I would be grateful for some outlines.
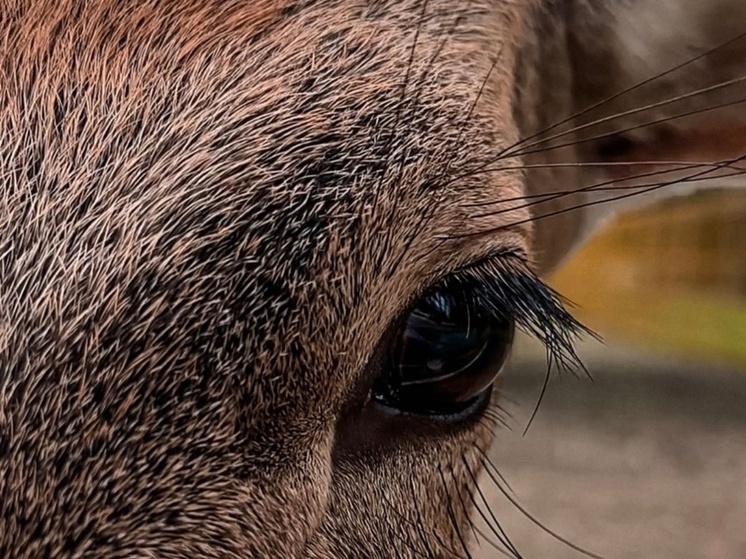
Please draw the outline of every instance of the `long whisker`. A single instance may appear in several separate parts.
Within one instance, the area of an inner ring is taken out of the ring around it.
[[[388,507],[400,520],[412,526],[417,530],[418,534],[423,534],[422,530],[423,528],[422,522],[416,523],[399,512],[394,504],[382,493],[381,495],[382,499]],[[408,541],[404,543],[415,553],[422,556],[429,557],[422,552],[423,551],[413,548],[413,542]],[[430,554],[430,558],[433,559],[437,557],[427,544],[426,549]],[[457,554],[453,554],[456,558],[461,559],[461,556]],[[391,550],[382,550],[384,554],[389,552]],[[426,542],[423,535],[423,541]],[[400,535],[398,539],[402,539]],[[391,526],[388,527],[391,531]],[[419,515],[419,510],[417,509],[418,513]]]
[[[516,556],[496,542],[487,534],[480,528],[476,524],[473,528],[474,532],[480,536],[484,541],[488,543],[490,547],[505,557],[509,559],[518,559]],[[480,546],[481,548],[481,542],[479,542]]]
[[[604,559],[603,557],[587,550],[575,544],[551,530],[521,505],[517,498],[503,487],[500,480],[504,479],[495,465],[485,452],[483,454],[485,467],[485,471],[496,486],[509,502],[530,521],[553,538],[561,543],[583,555],[592,559]]]
[[[517,495],[510,485],[506,478],[496,468],[493,474],[499,477],[503,487],[508,491],[515,496]],[[488,452],[478,447],[477,446],[477,450],[482,456],[483,461],[490,461]]]
[[[521,202],[535,200],[542,202],[548,202],[571,195],[586,192],[599,192],[634,189],[659,183],[649,183],[641,185],[624,185],[619,183],[667,174],[677,171],[684,171],[709,167],[720,169],[731,169],[735,172],[721,175],[717,178],[730,178],[746,172],[746,167],[742,168],[735,165],[729,165],[721,166],[717,163],[701,162],[682,164],[681,167],[670,169],[660,169],[619,178],[615,178],[585,186],[562,190],[554,190],[542,193],[529,194],[482,202],[466,203],[461,206],[465,208],[476,208],[497,205],[502,205],[512,202]],[[486,217],[514,211],[525,207],[529,207],[534,204],[523,206],[513,206],[485,214],[476,214],[471,217]],[[573,167],[573,163],[567,164],[557,164],[556,166]],[[639,165],[650,168],[650,163],[645,162]],[[691,179],[682,179],[682,182],[692,182]],[[534,168],[540,168],[545,166],[538,165]],[[602,163],[597,166],[604,166]],[[545,167],[552,167],[552,164]],[[625,166],[622,162],[620,165]]]
[[[721,83],[669,98],[665,100],[638,107],[624,111],[589,122],[569,129],[560,133],[549,136],[538,141],[527,144],[522,147],[527,149],[592,127],[624,117],[642,113],[656,108],[660,108],[677,102],[695,97],[729,87],[736,84],[746,82],[746,76],[742,76]],[[515,150],[502,154],[506,158],[531,153],[522,149],[517,151]],[[724,106],[745,102],[746,98],[737,102],[724,104]],[[712,110],[714,107],[709,107],[703,110]],[[695,114],[700,111],[696,111],[688,114]],[[682,118],[678,116],[676,118]]]
[[[458,486],[454,486],[455,492],[462,509],[465,516],[468,520],[469,528],[474,536],[476,542],[479,544],[479,536],[476,525],[471,520],[468,507],[463,498],[462,493]],[[449,467],[452,479],[456,479],[455,469],[452,464]]]
[[[533,207],[581,192],[589,192],[584,190],[574,189],[555,191],[547,196],[529,196],[524,199],[533,199],[533,202],[520,206],[508,209],[504,208],[496,211],[482,214],[477,214],[472,217],[488,217],[510,212],[516,209]],[[613,182],[609,182],[607,186],[601,185],[589,191],[596,193],[607,192],[632,191],[631,196],[644,194],[650,187],[656,187],[660,186],[661,182],[648,182],[639,184],[627,185],[620,184]],[[678,180],[666,186],[672,186],[700,182],[704,179],[700,177],[692,177]],[[729,179],[746,175],[746,170],[717,175],[717,179]],[[590,202],[588,205],[594,205],[605,200]],[[533,217],[530,221],[534,221]]]
[[[421,31],[428,8],[429,0],[424,0],[421,9],[417,26],[415,30],[413,41],[410,49],[409,56],[404,77],[401,88],[400,102],[397,106],[397,110],[393,130],[393,134],[395,135],[400,123],[402,109],[405,101],[415,57]]]
[[[704,166],[709,165],[713,166],[717,164],[710,161],[678,160],[647,160],[639,161],[634,161],[579,161],[542,163],[522,164],[510,165],[485,169],[474,173],[477,174],[506,171],[537,169],[560,168],[596,168],[615,167],[663,165],[674,166],[672,167],[697,165]]]
[[[525,208],[529,208],[578,193],[613,191],[633,191],[626,194],[605,199],[592,201],[538,216],[533,216],[501,227],[511,227],[598,204],[624,199],[654,191],[668,186],[703,181],[708,174],[734,167],[735,163],[724,162],[720,164],[693,165],[688,168],[677,169],[679,171],[699,169],[704,166],[709,168],[703,171],[668,181],[628,185],[618,184],[625,182],[654,176],[670,174],[673,170],[658,170],[622,178],[605,181],[588,186],[542,194],[523,196],[497,202],[481,203],[485,205],[502,204],[511,201],[531,200],[525,204],[505,207],[491,212],[476,215],[472,217],[491,217]],[[746,170],[721,175],[716,178],[732,178],[746,174]],[[455,236],[459,238],[485,234],[484,231],[463,233]],[[737,163],[745,158],[741,157],[733,160]]]
[[[569,142],[554,145],[538,149],[515,152],[505,157],[516,157],[523,156],[535,153],[541,153],[563,148],[582,144],[617,136],[631,131],[649,127],[660,124],[728,107],[746,103],[746,98],[742,98],[737,100],[725,102],[665,117],[663,117],[617,130],[579,139]],[[626,114],[621,113],[610,118],[610,120],[620,118]],[[545,142],[538,142],[526,147],[536,146]],[[742,78],[746,82],[746,77]]]
[[[481,214],[477,214],[472,217],[491,217],[531,207],[550,202],[576,194],[594,192],[605,192],[609,190],[638,190],[650,186],[660,185],[660,181],[627,185],[622,183],[663,175],[670,175],[674,170],[667,169],[642,173],[619,179],[611,179],[587,186],[562,190],[557,190],[540,194],[534,194],[503,201],[501,204],[510,201],[520,202],[526,200],[531,200],[531,202],[518,206],[513,206]],[[689,168],[684,167],[678,171],[687,171],[704,167],[716,169],[717,165],[694,165]],[[680,179],[682,183],[692,180],[690,179]]]
[[[502,410],[494,410],[490,409],[483,412],[483,417],[491,421],[493,427],[500,427],[512,432],[513,428],[512,427],[501,413]]]
[[[469,108],[464,119],[464,124],[459,132],[458,140],[453,145],[459,146],[469,122],[477,105],[482,97],[491,76],[502,55],[504,44],[498,52],[480,86],[478,93]],[[438,206],[437,199],[429,207],[430,209],[425,211],[420,219],[416,230],[421,230],[432,219],[436,212],[435,210]],[[407,254],[416,237],[417,236],[413,235],[405,242],[404,250],[400,251],[400,256],[395,261],[391,267],[388,277],[398,268],[402,258]],[[439,46],[431,59],[430,66],[434,64],[435,60],[445,44],[444,39]],[[450,37],[457,28],[460,21],[457,17],[450,31],[447,35],[446,39]],[[448,176],[450,170],[451,162],[449,161],[444,174]],[[403,170],[403,161],[401,161],[399,179]]]
[[[465,457],[462,454],[462,460],[466,469],[474,484],[476,490],[490,515],[491,521],[482,510],[473,493],[470,496],[475,508],[492,532],[498,539],[499,542],[510,552],[511,556],[517,559],[523,559],[522,555],[511,541],[495,516],[483,492],[479,486],[478,480],[472,471]],[[494,544],[490,544],[503,553],[505,552]]]
[[[410,541],[406,536],[406,532],[402,527],[394,526],[389,522],[385,522],[388,533],[395,537],[414,553],[425,557],[425,559],[435,559],[435,555],[431,554],[430,558],[423,554],[422,551],[414,547],[414,542]],[[394,513],[402,519],[402,520],[409,521],[404,515],[400,514],[386,496],[385,492],[381,492],[380,495],[382,499]],[[380,549],[383,556],[390,551],[387,549]],[[374,543],[378,549],[382,546],[378,542],[374,542]]]
[[[585,115],[645,86],[685,68],[734,44],[740,40],[746,38],[746,32],[744,32],[698,55],[626,88],[563,119],[535,133],[520,140],[512,145],[506,148],[501,152],[511,151],[517,147],[525,143],[533,140],[565,124]]]
[[[687,176],[682,179],[678,179],[657,184],[637,191],[599,200],[584,203],[524,219],[513,222],[509,224],[498,227],[489,232],[495,232],[505,228],[514,227],[521,224],[533,222],[585,208],[630,198],[636,196],[659,190],[666,187],[684,182],[691,181],[703,180],[712,172],[725,168],[729,165],[742,161],[746,158],[746,154],[737,158],[728,161],[712,170],[704,171]],[[461,236],[471,236],[474,234],[465,234]],[[480,234],[486,234],[483,230]]]
[[[465,554],[468,559],[473,559],[473,557],[469,551],[459,525],[451,500],[449,486],[446,480],[441,465],[438,469],[446,495],[446,501],[448,505],[448,513],[453,529],[454,529],[461,546]]]
[[[593,189],[593,192],[604,192],[627,191],[639,189],[640,187],[651,186],[653,185],[649,183],[642,185],[639,184],[631,185],[613,184],[607,187]],[[746,169],[735,171],[728,173],[718,174],[716,178],[719,179],[727,179],[746,175]],[[687,178],[677,182],[674,184],[686,184],[694,182],[699,182],[703,179],[696,178]],[[565,191],[556,191],[564,193],[573,194],[574,190],[567,190]],[[728,168],[727,166],[722,168]]]
[[[580,111],[573,114],[562,120],[517,141],[501,150],[489,161],[480,166],[485,167],[506,158],[511,154],[520,152],[517,148],[523,148],[526,144],[563,125],[606,105],[615,100],[642,87],[690,65],[725,48],[746,37],[746,31],[705,52],[673,67],[629,87]],[[460,175],[447,182],[456,182],[462,179]]]
[[[546,351],[547,355],[547,366],[541,390],[538,398],[528,422],[522,434],[524,438],[534,421],[537,415],[542,402],[546,394],[551,376],[553,360],[553,353],[548,346]]]
[[[501,59],[504,47],[502,44],[488,71],[480,86],[480,88],[475,98],[471,104],[463,120],[464,123],[454,144],[454,146],[459,146],[470,122],[473,114],[478,104],[482,97],[488,83],[493,73],[495,68]],[[446,167],[446,173],[444,173],[447,177],[451,162],[450,161]]]
[[[435,64],[435,63],[450,39],[458,28],[459,24],[463,21],[463,17],[456,17],[453,21],[446,34],[439,42],[425,67],[419,80],[419,84],[412,99],[412,118],[408,120],[403,137],[408,138],[411,133],[413,123],[416,117],[416,111],[419,106],[422,94],[427,84],[427,79]],[[404,171],[407,152],[404,149],[397,166],[397,177],[394,182],[397,184],[400,183]]]
[[[421,542],[431,558],[436,559],[436,556],[425,533],[425,523],[419,508],[414,506],[417,516],[417,522],[415,522],[415,529]],[[412,501],[410,502],[416,503],[416,492],[414,484],[414,478],[410,476],[410,482],[412,493]],[[433,534],[436,538],[441,547],[444,547],[436,534]]]
[[[423,557],[426,559],[432,559],[435,557],[431,555],[430,557],[429,557],[419,549],[415,548],[413,543],[399,533],[395,530],[392,530],[389,525],[389,533],[393,536],[403,544],[411,551],[418,556]],[[382,549],[383,553],[386,553],[390,550],[383,550]]]
[[[401,91],[396,108],[396,113],[393,126],[390,132],[390,138],[385,150],[384,162],[383,166],[384,172],[384,178],[388,178],[390,170],[400,175],[401,169],[395,171],[391,163],[392,154],[394,153],[399,131],[403,110],[407,100],[407,91],[409,86],[421,32],[424,24],[429,4],[429,0],[423,0],[423,1],[408,58],[404,78],[401,87]],[[380,193],[384,189],[376,188],[373,193],[373,202],[372,207],[377,208],[379,204]],[[380,240],[384,243],[389,243],[390,239],[385,236]],[[380,254],[382,255],[388,251],[381,249]],[[402,147],[405,155],[406,149]]]
[[[420,86],[417,91],[414,98],[413,116],[407,124],[407,128],[404,137],[408,137],[411,132],[411,127],[415,117],[416,111],[422,92],[426,85],[427,78],[435,63],[447,43],[458,28],[459,24],[464,20],[460,17],[456,17],[445,36],[441,39],[423,72],[420,81]],[[416,237],[416,233],[409,236],[404,245],[403,250],[400,251],[399,256],[390,266],[386,275],[387,279],[391,278],[400,265],[401,261],[408,252]],[[434,200],[427,210],[423,211],[418,221],[418,225],[414,231],[421,231],[434,216],[438,207],[437,200]],[[396,170],[395,184],[400,184],[404,174],[407,151],[404,147]],[[388,250],[381,250],[379,254],[383,257],[384,254],[388,253]],[[391,219],[395,219],[395,212],[391,212]],[[396,230],[392,227],[386,230],[390,231]]]

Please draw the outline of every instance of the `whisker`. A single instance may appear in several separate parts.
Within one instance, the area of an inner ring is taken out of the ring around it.
[[[473,113],[482,97],[486,87],[493,73],[495,68],[501,59],[504,48],[504,45],[501,45],[499,50],[490,67],[484,79],[483,79],[476,97],[470,105],[468,110],[463,120],[464,124],[461,128],[458,136],[453,146],[460,146],[463,136],[472,117]],[[450,160],[446,167],[446,171],[444,174],[447,176],[451,164]]]
[[[562,132],[525,145],[524,148],[530,148],[589,128],[627,116],[638,114],[643,112],[662,107],[684,100],[715,91],[741,83],[746,82],[746,75],[714,85],[699,89],[688,93],[675,96],[665,100],[621,112],[608,116],[574,127]],[[503,157],[513,157],[533,153],[532,151],[519,150],[503,153]],[[720,107],[716,106],[698,111],[693,111],[683,116],[687,116],[714,109]],[[746,98],[736,102],[724,104],[722,106],[728,106],[732,104],[744,103]],[[654,121],[641,126],[647,126],[660,121]],[[682,116],[676,116],[675,118],[682,118]]]
[[[448,511],[452,526],[460,543],[462,548],[466,555],[467,559],[473,559],[473,557],[469,551],[457,520],[451,501],[451,497],[449,487],[447,483],[441,466],[439,464],[438,469],[446,495],[446,501],[448,505]]]
[[[428,76],[440,54],[457,29],[463,18],[460,16],[455,18],[447,33],[439,42],[434,52],[424,70],[420,79],[420,85],[413,99],[413,116],[408,122],[404,137],[410,137],[412,124],[416,116],[416,110]],[[402,260],[417,237],[416,232],[406,240],[403,248],[386,273],[386,278],[390,279],[399,267]],[[423,230],[436,213],[437,204],[438,200],[434,200],[427,210],[423,211],[414,230],[417,232]],[[397,167],[396,177],[394,180],[395,184],[400,184],[404,174],[407,151],[404,147]],[[390,251],[381,249],[380,253],[382,257]],[[390,220],[395,219],[395,212],[391,212]],[[392,227],[386,230],[392,231],[396,229]]]
[[[480,214],[475,214],[471,217],[478,218],[492,217],[522,209],[529,208],[560,199],[575,194],[593,192],[636,191],[624,197],[629,197],[667,186],[702,181],[702,176],[709,173],[727,169],[734,169],[734,163],[697,164],[673,170],[669,169],[653,171],[616,179],[607,180],[587,186],[539,194],[520,196],[502,200],[472,204],[468,207],[477,207],[529,200],[526,204],[511,206]],[[676,171],[685,171],[699,169],[703,167],[710,168],[705,171],[666,182],[660,181],[629,185],[619,184],[627,182],[655,176],[666,175]],[[720,175],[715,178],[732,178],[746,174],[746,169]],[[532,217],[522,221],[511,223],[511,226],[533,221],[538,218]],[[595,201],[587,203],[588,206],[605,201],[612,201],[619,198],[613,198],[607,200]],[[464,233],[458,237],[482,234],[481,233]],[[583,206],[576,206],[565,210],[578,209]]]
[[[499,403],[494,404],[496,405],[491,406],[485,411],[484,415],[489,415],[504,422],[515,421],[515,417],[512,413]],[[503,395],[500,390],[501,400]]]
[[[431,559],[436,559],[435,553],[427,538],[425,531],[425,523],[419,508],[415,505],[415,510],[417,514],[417,522],[413,523],[417,534],[420,541],[429,555]],[[416,504],[416,496],[414,486],[414,479],[410,477],[410,482],[412,489],[413,498],[411,502]],[[438,541],[442,548],[443,547],[442,542]],[[437,535],[434,534],[437,540]]]
[[[429,0],[424,0],[422,6],[410,51],[404,78],[401,89],[400,101],[397,107],[397,111],[393,131],[395,134],[400,122],[402,108],[406,99],[406,95],[416,54],[416,51],[422,27],[423,26],[429,3]]]
[[[474,527],[475,532],[481,536],[483,540],[487,542],[490,546],[492,548],[501,554],[509,559],[518,559],[506,549],[501,548],[499,544],[495,543],[493,539],[477,526]],[[481,548],[481,542],[480,545]]]
[[[494,474],[499,477],[503,487],[510,492],[515,496],[517,495],[510,485],[506,478],[498,471],[500,470],[495,469]],[[482,455],[483,461],[491,461],[488,452],[478,447],[477,448],[478,452]]]
[[[589,113],[594,110],[600,108],[621,97],[688,66],[729,46],[746,37],[746,32],[744,32],[686,61],[633,85],[559,121],[535,133],[529,135],[500,150],[495,157],[480,167],[488,166],[510,156],[507,154],[516,153],[517,148],[523,148],[526,144],[563,125]],[[448,184],[462,180],[460,175],[448,181]]]
[[[476,542],[479,544],[479,540],[477,530],[475,524],[471,520],[469,513],[469,509],[464,501],[461,490],[458,486],[454,486],[455,492],[458,499],[461,505],[464,515],[468,519],[469,528],[474,536]],[[452,464],[449,467],[452,479],[456,479],[455,469]]]
[[[534,421],[537,415],[542,402],[546,394],[551,376],[553,360],[553,353],[548,346],[547,349],[547,367],[540,393],[528,422],[522,434],[524,438]]]
[[[578,145],[617,136],[631,131],[641,129],[687,117],[741,104],[746,103],[746,98],[742,98],[734,101],[730,101],[665,117],[639,124],[630,126],[626,128],[600,134],[560,144],[556,144],[545,148],[516,152],[505,157],[519,157],[536,153],[542,153],[566,147]],[[621,113],[613,118],[620,118],[626,114]],[[539,145],[544,142],[536,142],[533,146]],[[746,77],[742,78],[746,82]]]
[[[384,179],[388,178],[390,170],[393,171],[391,163],[392,154],[394,153],[397,139],[400,137],[398,133],[402,117],[402,112],[407,100],[407,92],[410,82],[420,36],[427,12],[429,3],[429,0],[423,0],[423,1],[409,54],[403,81],[401,87],[400,97],[396,107],[396,113],[389,137],[390,138],[385,150],[385,155],[383,164],[384,174]],[[372,207],[377,208],[379,205],[380,193],[382,189],[376,188],[373,193],[373,202]],[[390,244],[390,239],[384,235],[381,239],[382,243]],[[387,250],[381,250],[380,255],[386,254]],[[406,152],[405,145],[402,149],[405,157]],[[400,169],[397,173],[401,173]]]
[[[425,536],[425,523],[419,509],[415,507],[418,519],[417,524],[399,512],[393,504],[382,494],[383,499],[394,513],[404,522],[411,525],[417,529],[418,533],[421,537],[423,543],[432,557],[435,557],[434,551],[428,542]],[[442,550],[446,551],[452,556],[458,559],[464,559],[460,552],[458,552],[447,546],[434,530],[428,533],[433,536]],[[410,478],[410,485],[412,496],[412,502],[416,502],[416,488],[414,484],[414,478]],[[448,497],[450,500],[450,493]]]
[[[501,151],[504,153],[509,150],[512,150],[526,142],[533,140],[556,128],[585,115],[645,86],[685,68],[719,51],[732,45],[742,39],[746,38],[746,31],[700,54],[624,89],[567,117],[566,118],[520,140]]]
[[[592,191],[597,192],[609,190],[636,188],[638,186],[623,186],[618,183],[667,174],[677,171],[685,171],[705,167],[711,167],[719,169],[732,169],[740,173],[746,171],[746,167],[742,168],[734,165],[727,165],[721,166],[717,163],[705,162],[677,162],[676,165],[681,165],[680,168],[656,170],[625,177],[609,179],[602,182],[572,189],[557,190],[541,193],[523,195],[496,200],[461,204],[466,208],[473,208],[545,198],[545,201],[552,201],[573,194]],[[482,172],[493,172],[508,169],[513,169],[555,167],[575,167],[574,163],[560,164],[534,165],[482,170]],[[501,210],[497,213],[477,214],[472,217],[487,217],[531,206],[515,206]],[[648,168],[652,163],[646,162],[641,162],[636,164]],[[618,166],[634,166],[633,163],[619,162]],[[608,164],[600,163],[598,164],[588,164],[588,166],[604,167]],[[723,179],[734,175],[729,174],[721,176]]]
[[[554,191],[551,196],[542,197],[538,196],[527,197],[526,199],[533,198],[535,201],[524,205],[508,209],[503,209],[481,214],[474,215],[475,218],[482,217],[489,217],[512,211],[516,209],[533,207],[584,191],[577,189]],[[586,192],[600,193],[605,192],[634,191],[631,195],[644,194],[646,189],[659,186],[661,182],[648,182],[639,184],[627,185],[618,184],[612,181],[608,183],[608,186],[598,187]],[[678,184],[686,184],[699,182],[703,179],[700,176],[678,180],[667,186],[674,186]],[[717,176],[718,179],[728,179],[746,175],[746,170],[722,174]],[[604,200],[590,202],[589,205],[593,205],[598,202],[603,202]],[[535,198],[545,198],[537,200]]]
[[[462,179],[481,174],[512,170],[539,169],[544,168],[596,167],[639,166],[679,166],[679,169],[661,169],[630,176],[610,179],[596,184],[577,188],[573,190],[555,191],[530,195],[525,195],[493,201],[464,204],[464,207],[478,207],[545,197],[551,201],[571,194],[595,190],[599,187],[637,179],[671,173],[676,170],[683,171],[706,167],[711,167],[715,170],[730,169],[744,170],[733,163],[723,162],[654,161],[618,162],[575,162],[539,164],[523,164],[489,168],[482,165],[459,176]],[[582,143],[584,140],[559,146],[553,146],[539,151],[550,151],[556,148]],[[613,136],[621,132],[605,134],[587,140]],[[519,206],[505,209],[506,212],[521,209],[527,206]],[[690,116],[692,112],[675,117]],[[633,126],[622,132],[637,128]],[[737,103],[746,102],[745,98]],[[734,161],[739,162],[740,158]]]
[[[520,408],[520,398],[513,392],[502,386],[499,389],[499,399],[501,403],[495,412],[490,407],[482,414],[489,419],[492,416],[501,417],[507,424],[509,420],[509,425],[499,425],[512,433],[518,425],[518,422],[514,414],[508,411],[507,410],[503,403],[509,404],[515,408]],[[499,414],[504,414],[508,419],[506,419]]]
[[[676,160],[647,160],[637,161],[593,161],[575,162],[575,161],[560,163],[555,162],[549,163],[518,164],[499,167],[494,167],[474,172],[474,175],[496,172],[535,169],[562,168],[598,168],[613,167],[665,165],[674,167],[679,166],[704,165],[716,165],[710,161]]]
[[[485,462],[485,471],[488,475],[495,485],[506,498],[526,518],[553,538],[561,543],[583,555],[592,559],[604,559],[603,557],[573,543],[550,529],[539,520],[526,509],[511,492],[506,491],[499,480],[505,479],[490,458],[484,452]]]
[[[408,120],[403,136],[405,139],[410,136],[412,129],[412,125],[416,117],[416,111],[419,106],[422,94],[427,84],[427,79],[437,60],[450,39],[458,28],[459,24],[463,21],[463,17],[459,16],[454,19],[445,36],[441,38],[423,71],[419,80],[419,84],[412,99],[412,118]],[[397,166],[398,172],[395,181],[396,185],[400,183],[404,171],[407,152],[404,149]]]
[[[492,423],[492,427],[498,427],[503,428],[509,431],[513,430],[512,426],[508,422],[505,418],[501,416],[499,412],[495,410],[486,410],[482,415]]]
[[[408,549],[414,553],[418,556],[424,557],[425,559],[432,559],[433,557],[428,558],[428,556],[420,550],[414,547],[413,543],[401,535],[396,531],[390,529],[389,532],[392,535],[408,548]],[[386,553],[390,550],[383,550],[384,553]]]
[[[382,492],[381,497],[391,511],[403,521],[419,529],[421,526],[413,522],[398,511],[393,503]],[[421,550],[415,549],[412,542],[404,541],[405,545],[412,551],[417,554],[427,558],[428,556],[424,554]],[[436,557],[431,549],[430,559]],[[382,550],[384,555],[391,550]],[[392,528],[389,524],[388,528],[391,533]],[[399,536],[400,541],[403,539]],[[414,497],[412,502],[415,502]],[[460,557],[457,554],[456,557]]]
[[[406,533],[404,529],[397,526],[393,526],[390,522],[385,522],[387,533],[395,537],[404,544],[407,548],[415,553],[425,556],[419,550],[415,549],[412,542],[404,536]],[[401,516],[386,496],[384,492],[381,492],[381,497],[384,502],[386,502],[389,507],[392,511],[403,519],[405,519],[402,514]],[[382,545],[377,541],[373,544],[384,554],[389,551],[385,549],[381,549]]]
[[[540,215],[521,220],[494,229],[489,232],[496,232],[502,229],[516,226],[525,223],[533,222],[584,208],[607,203],[621,200],[659,190],[666,187],[685,182],[695,182],[698,180],[702,180],[709,174],[720,169],[746,159],[746,154],[735,159],[731,160],[727,163],[712,170],[703,171],[686,177],[682,179],[678,179],[657,184],[637,191],[595,201],[587,202]],[[463,234],[470,237],[473,234]]]
[[[487,517],[479,505],[473,493],[470,496],[475,508],[492,532],[498,539],[498,540],[515,559],[523,559],[522,555],[511,541],[507,534],[494,514],[483,492],[479,486],[478,480],[472,471],[465,457],[462,454],[462,460],[466,469],[474,484],[476,490],[485,506],[491,518],[492,522]],[[501,549],[496,545],[487,540],[493,547],[507,555],[504,550]]]

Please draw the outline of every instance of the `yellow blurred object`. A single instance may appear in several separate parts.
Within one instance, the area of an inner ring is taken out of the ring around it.
[[[576,314],[605,337],[614,338],[701,359],[729,362],[746,365],[746,194],[742,191],[719,191],[677,199],[621,217],[604,230],[552,278],[552,285],[578,306]]]

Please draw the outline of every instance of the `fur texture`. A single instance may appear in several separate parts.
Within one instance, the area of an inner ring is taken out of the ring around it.
[[[518,0],[323,0],[146,0],[1,0],[0,5],[0,494],[0,556],[7,559],[148,557],[161,559],[265,557],[302,558],[459,556],[475,478],[495,425],[484,415],[449,425],[385,414],[366,400],[385,353],[388,329],[397,316],[433,282],[465,264],[504,248],[527,254],[546,272],[581,238],[583,211],[530,225],[532,208],[514,201],[523,194],[558,190],[590,180],[580,171],[521,171],[520,163],[577,161],[584,156],[575,148],[502,159],[497,170],[472,173],[519,139],[539,131],[614,85],[578,80],[578,67],[595,49],[575,27],[587,7],[571,0],[546,3]],[[502,212],[475,216],[474,205],[502,201]],[[633,70],[619,70],[623,80],[638,79]],[[576,202],[572,196],[556,202],[566,209]],[[621,69],[632,58],[615,55]]]

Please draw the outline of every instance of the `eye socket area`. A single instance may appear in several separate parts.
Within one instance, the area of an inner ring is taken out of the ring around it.
[[[451,274],[417,300],[381,340],[371,377],[376,379],[368,390],[373,407],[397,411],[416,417],[464,421],[487,407],[492,387],[511,351],[516,327],[547,347],[550,363],[560,370],[585,370],[575,351],[575,340],[585,336],[601,339],[574,318],[564,305],[568,302],[537,277],[521,252],[505,250]]]
[[[388,408],[409,414],[429,416],[451,416],[464,413],[489,396],[490,390],[508,357],[513,343],[515,328],[514,320],[508,312],[500,312],[481,298],[479,290],[468,284],[451,281],[430,291],[415,303],[400,322],[384,360],[384,369],[373,385],[371,394],[374,401]]]
[[[574,349],[574,342],[581,336],[596,336],[569,313],[562,298],[535,275],[523,254],[506,250],[455,271],[428,290],[412,304],[383,332],[348,401],[338,424],[335,459],[344,461],[365,456],[367,460],[407,443],[413,445],[484,424],[483,419],[491,401],[492,388],[511,352],[515,330],[519,329],[546,346],[551,363],[563,370],[584,369]]]

